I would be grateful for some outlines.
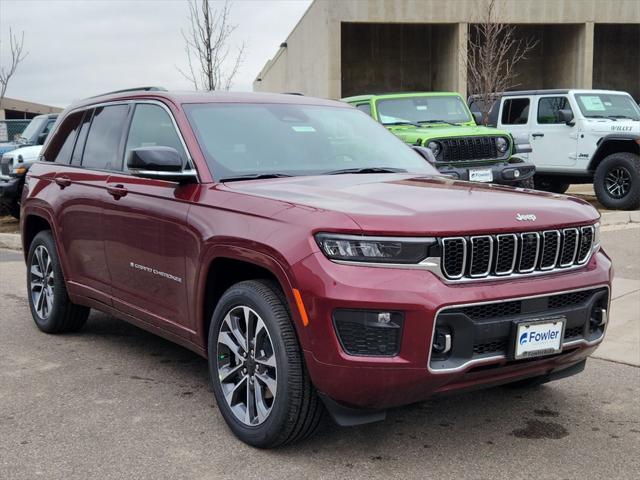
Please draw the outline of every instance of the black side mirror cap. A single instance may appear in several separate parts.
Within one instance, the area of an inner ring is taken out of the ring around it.
[[[574,116],[572,110],[568,109],[559,109],[558,112],[559,119],[567,125],[573,125]]]
[[[178,182],[182,183],[195,180],[197,177],[195,170],[184,170],[184,161],[181,155],[174,148],[162,146],[155,146],[151,147],[142,147],[131,150],[127,156],[127,167],[132,175],[145,178],[152,178]]]

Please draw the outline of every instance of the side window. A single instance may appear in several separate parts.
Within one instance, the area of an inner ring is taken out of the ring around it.
[[[506,99],[503,104],[501,123],[506,125],[523,124],[527,123],[528,119],[530,100],[527,98],[517,98],[513,99]]]
[[[79,129],[79,131],[73,152],[71,158],[71,164],[80,166],[82,159],[82,155],[93,113],[93,110],[88,110],[85,114]]]
[[[48,134],[55,123],[56,120],[54,119],[49,121],[48,121],[45,127],[41,133],[42,134]]]
[[[362,103],[364,104],[360,104],[356,105],[356,108],[361,111],[365,113],[370,116],[371,116],[371,107],[369,103]]]
[[[538,124],[554,124],[565,123],[560,119],[559,110],[566,109],[571,110],[569,102],[567,98],[563,96],[557,97],[546,97],[540,98],[538,105],[537,120]]]
[[[127,169],[126,162],[129,152],[133,149],[142,147],[161,146],[174,148],[182,157],[186,163],[187,156],[175,128],[171,118],[167,112],[160,106],[151,104],[139,104],[136,105],[127,140],[125,152],[125,162],[124,169]]]
[[[56,132],[49,145],[45,154],[45,160],[66,164],[70,163],[71,156],[84,111],[72,113],[66,117]],[[47,125],[48,130],[52,125]]]
[[[90,169],[111,170],[120,170],[122,162],[119,153],[120,142],[122,135],[122,130],[125,123],[128,111],[128,105],[112,105],[114,106],[97,107],[94,112],[82,157],[82,166]]]

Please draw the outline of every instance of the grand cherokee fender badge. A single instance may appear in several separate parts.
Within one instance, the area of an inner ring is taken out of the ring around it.
[[[130,267],[136,269],[144,271],[150,273],[154,275],[160,276],[179,283],[182,283],[182,278],[170,274],[156,269],[139,264],[130,261]]]
[[[521,221],[536,221],[537,218],[536,215],[532,214],[523,214],[517,213],[516,216],[516,220]]]

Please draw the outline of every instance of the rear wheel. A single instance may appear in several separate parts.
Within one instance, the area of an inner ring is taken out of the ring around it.
[[[607,156],[597,167],[594,179],[594,190],[599,201],[607,208],[614,209],[632,210],[640,208],[640,155],[628,152],[619,152]]]
[[[209,366],[216,399],[221,413],[229,427],[239,439],[253,446],[264,448],[276,447],[305,438],[314,432],[319,424],[323,409],[304,365],[302,354],[286,305],[277,286],[270,282],[259,280],[239,282],[224,293],[214,312],[209,333]]]
[[[562,194],[566,192],[570,186],[570,183],[566,183],[559,180],[552,179],[545,177],[541,177],[535,174],[534,179],[534,189],[555,193]]]
[[[50,231],[41,231],[36,235],[30,246],[27,261],[28,270],[27,274],[28,296],[30,309],[36,326],[42,331],[48,333],[59,333],[79,330],[84,325],[91,309],[74,304],[69,299],[54,240]]]

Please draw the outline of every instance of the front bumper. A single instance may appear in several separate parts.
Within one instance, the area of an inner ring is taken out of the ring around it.
[[[12,204],[18,201],[20,197],[21,193],[21,188],[23,179],[15,177],[0,177],[0,203],[5,204]]]
[[[512,185],[516,183],[533,177],[535,173],[535,164],[524,163],[504,163],[495,165],[462,167],[442,166],[435,165],[441,174],[449,175],[456,179],[470,181],[470,170],[491,170],[493,180],[487,183],[493,183],[507,185]]]
[[[604,252],[598,251],[582,269],[533,277],[466,284],[446,284],[432,273],[424,270],[396,269],[341,265],[329,261],[320,252],[308,257],[293,267],[310,321],[308,326],[298,329],[310,375],[319,392],[342,405],[366,409],[381,409],[420,401],[439,393],[490,386],[535,376],[553,374],[581,362],[594,351],[603,336],[587,341],[573,341],[565,346],[561,354],[526,360],[510,360],[508,355],[489,355],[474,362],[467,362],[454,369],[438,370],[429,366],[435,319],[442,309],[459,305],[552,295],[562,292],[594,288],[608,289],[610,284],[611,262]],[[333,322],[333,314],[336,309],[365,309],[404,312],[404,321],[399,353],[388,357],[347,355],[340,343]]]

